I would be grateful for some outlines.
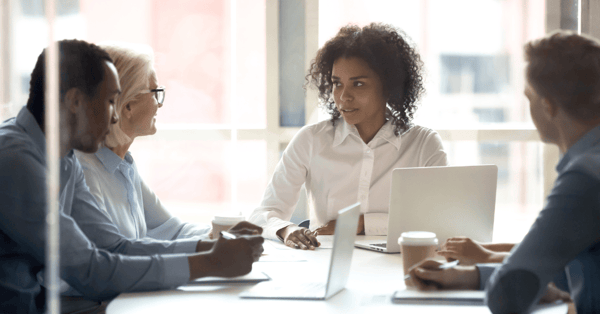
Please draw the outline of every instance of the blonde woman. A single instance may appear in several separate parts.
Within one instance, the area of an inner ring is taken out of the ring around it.
[[[162,107],[165,97],[165,87],[160,86],[153,64],[153,53],[150,47],[142,45],[120,44],[100,45],[113,59],[120,78],[121,94],[117,97],[115,108],[119,116],[119,122],[110,126],[110,132],[97,152],[93,154],[77,152],[77,157],[83,167],[86,181],[100,208],[106,212],[124,236],[137,239],[147,237],[160,240],[173,240],[198,236],[207,240],[210,226],[186,223],[171,215],[161,203],[158,197],[143,180],[139,174],[133,157],[128,150],[136,137],[155,134],[157,130],[155,125],[158,109]],[[204,241],[209,250],[213,241]]]

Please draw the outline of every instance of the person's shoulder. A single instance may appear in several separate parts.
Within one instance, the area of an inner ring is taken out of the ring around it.
[[[296,133],[295,138],[299,139],[308,140],[318,139],[330,137],[334,137],[333,136],[335,132],[335,128],[340,125],[340,121],[336,121],[335,127],[330,119],[329,120],[322,121],[312,124],[306,125],[300,128],[300,130]]]
[[[573,171],[582,173],[588,176],[597,181],[600,181],[600,147],[596,147],[589,150],[582,154],[576,156],[571,159],[565,167],[561,173],[565,173]]]
[[[438,133],[432,129],[419,125],[413,125],[409,130],[404,133],[403,132],[403,136],[420,136],[427,137],[432,136]]]
[[[430,143],[437,143],[441,142],[441,138],[437,132],[429,128],[423,126],[417,125],[413,125],[409,130],[404,132],[401,136],[403,141],[413,142],[425,144]]]
[[[27,167],[30,163],[45,165],[45,156],[35,144],[33,140],[26,133],[14,128],[7,128],[3,126],[0,130],[0,165],[12,168],[18,167],[19,165]]]
[[[8,195],[13,198],[28,202],[42,202],[39,191],[45,191],[46,165],[45,156],[35,144],[31,138],[24,133],[8,131],[3,128],[0,134],[0,180],[1,194]]]
[[[340,121],[336,121],[335,125],[334,127],[334,123],[330,120],[325,120],[315,123],[306,125],[301,128],[299,132],[308,133],[312,134],[313,136],[317,136],[320,134],[329,133],[335,130],[335,127],[341,125]]]
[[[84,170],[92,170],[99,169],[102,165],[95,153],[86,153],[79,151],[75,150],[75,155],[76,159]]]

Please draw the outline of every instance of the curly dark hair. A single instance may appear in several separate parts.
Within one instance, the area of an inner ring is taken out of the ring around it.
[[[333,124],[341,115],[336,106],[332,94],[333,85],[331,76],[334,62],[339,58],[357,57],[365,61],[379,76],[383,84],[383,89],[387,99],[388,109],[387,118],[391,120],[394,127],[394,132],[397,136],[411,127],[411,122],[417,107],[417,101],[424,92],[422,71],[423,63],[417,51],[408,43],[409,37],[402,31],[388,24],[373,23],[362,28],[354,25],[349,25],[342,27],[336,36],[326,42],[312,62],[306,78],[305,87],[309,85],[315,86],[319,92],[320,103],[330,115]]]

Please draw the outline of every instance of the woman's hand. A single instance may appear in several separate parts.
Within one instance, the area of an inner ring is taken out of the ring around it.
[[[441,249],[438,254],[445,257],[448,261],[457,260],[458,258],[460,265],[472,265],[479,263],[502,262],[503,258],[509,253],[494,252],[485,248],[479,243],[467,237],[454,237],[449,239],[443,244]]]
[[[287,246],[294,248],[306,250],[308,249],[313,250],[321,244],[317,239],[317,232],[310,231],[309,229],[297,226],[298,225],[290,225],[280,230],[276,233],[283,239],[283,243]]]

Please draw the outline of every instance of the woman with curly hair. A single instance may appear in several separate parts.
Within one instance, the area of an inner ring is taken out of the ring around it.
[[[331,119],[303,127],[295,136],[286,149],[265,192],[261,205],[250,216],[250,221],[263,227],[265,237],[280,240],[292,248],[311,249],[319,245],[315,234],[332,234],[337,216],[337,211],[356,202],[361,202],[361,214],[357,233],[371,235],[387,235],[387,217],[392,169],[410,167],[445,166],[448,160],[440,137],[436,132],[412,123],[418,100],[423,92],[422,62],[416,50],[407,43],[408,38],[403,32],[389,25],[373,23],[362,28],[350,25],[344,27],[319,50],[306,77],[306,85],[314,85],[318,90],[321,104],[331,115]],[[306,188],[310,213],[310,229],[299,227],[289,221],[295,208],[303,183]]]

